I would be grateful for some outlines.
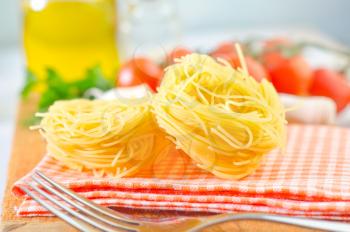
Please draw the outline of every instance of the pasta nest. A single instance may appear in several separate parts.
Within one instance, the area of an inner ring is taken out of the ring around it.
[[[260,83],[240,69],[234,69],[224,60],[215,60],[207,55],[191,54],[176,60],[174,65],[167,67],[163,80],[153,101],[154,112],[159,126],[169,134],[177,147],[181,149],[190,156],[197,166],[206,170],[221,178],[238,179],[246,176],[256,170],[260,163],[263,156],[276,147],[283,147],[285,142],[285,111],[274,88],[271,83],[264,79]]]
[[[47,141],[47,149],[49,154],[73,169],[93,171],[95,175],[100,176],[107,174],[113,176],[120,177],[133,175],[143,168],[151,164],[167,143],[164,133],[157,126],[150,110],[150,105],[148,100],[130,101],[126,102],[117,100],[95,100],[93,101],[80,99],[65,101],[57,101],[50,107],[47,113],[40,113],[37,115],[43,117],[39,126],[40,131]]]

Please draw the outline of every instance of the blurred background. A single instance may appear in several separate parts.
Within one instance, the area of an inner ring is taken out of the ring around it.
[[[195,30],[206,30],[209,28],[241,28],[250,27],[250,28],[271,26],[276,27],[283,27],[287,26],[298,27],[307,27],[320,30],[333,36],[345,43],[350,43],[350,34],[346,33],[350,19],[348,12],[350,8],[350,2],[346,0],[324,0],[321,2],[317,0],[285,0],[282,2],[278,0],[266,0],[263,4],[258,0],[247,0],[243,1],[237,0],[218,0],[214,2],[211,0],[175,0],[179,16],[182,20],[185,33]],[[21,28],[20,0],[2,0],[0,3],[0,42],[2,47],[11,46],[17,46],[20,40]]]
[[[160,0],[121,0],[116,2],[111,0],[0,0],[0,132],[2,161],[0,167],[1,187],[5,177],[6,168],[14,126],[15,114],[21,88],[27,75],[26,66],[30,68],[39,79],[43,79],[46,74],[40,65],[44,62],[58,63],[56,67],[65,80],[73,80],[84,75],[85,68],[89,68],[92,59],[98,58],[104,75],[110,78],[115,77],[115,72],[122,63],[137,52],[141,53],[146,52],[151,41],[166,50],[168,45],[173,46],[179,44],[188,43],[195,47],[196,41],[201,45],[233,37],[243,31],[252,31],[267,32],[276,31],[284,33],[300,31],[333,39],[346,46],[350,45],[350,34],[348,30],[350,26],[350,0],[264,0]],[[48,9],[48,2],[60,2],[58,1],[95,2],[99,5],[96,11],[76,6],[59,6]],[[76,34],[77,42],[80,46],[71,47],[66,40],[68,34]],[[46,40],[57,41],[57,47],[44,46],[39,42]],[[54,13],[60,11],[68,17],[60,18]],[[64,57],[68,56],[77,62],[73,63]],[[77,28],[67,27],[68,24],[77,25]],[[46,11],[39,17],[37,12]],[[37,31],[38,28],[47,28],[43,31]],[[62,19],[65,23],[62,27]],[[93,42],[98,45],[92,46]]]

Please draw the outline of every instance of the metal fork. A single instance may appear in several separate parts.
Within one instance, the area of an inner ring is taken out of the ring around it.
[[[31,187],[31,190],[23,186],[19,187],[42,206],[55,215],[79,230],[84,231],[90,231],[94,232],[101,231],[113,232],[118,231],[138,232],[161,231],[188,231],[193,232],[200,231],[205,228],[213,225],[229,221],[248,220],[259,220],[276,222],[309,228],[331,231],[347,232],[350,231],[350,224],[340,222],[310,219],[303,218],[282,216],[266,214],[223,214],[206,217],[186,218],[169,223],[142,222],[129,219],[119,213],[108,208],[102,207],[64,187],[60,184],[52,180],[42,173],[37,171],[31,178],[38,184],[36,185],[30,182],[26,183]]]

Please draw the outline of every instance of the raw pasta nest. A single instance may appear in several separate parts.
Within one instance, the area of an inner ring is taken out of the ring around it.
[[[41,122],[39,128],[47,142],[47,149],[49,154],[73,169],[84,170],[90,170],[99,176],[106,174],[118,177],[129,176],[134,174],[152,163],[163,147],[167,144],[164,133],[161,132],[156,124],[150,109],[150,105],[148,100],[129,101],[111,100],[95,100],[93,101],[81,99],[76,100],[62,101],[55,102],[49,109],[47,113],[40,113],[37,115],[43,117]]]
[[[153,101],[154,110],[158,124],[171,136],[176,146],[189,155],[198,166],[221,178],[238,179],[246,176],[254,171],[258,166],[263,156],[276,147],[283,147],[285,140],[285,111],[274,88],[271,83],[264,79],[259,83],[241,69],[233,69],[230,64],[222,60],[217,61],[207,55],[191,54],[176,60],[175,64],[167,68],[163,80]]]

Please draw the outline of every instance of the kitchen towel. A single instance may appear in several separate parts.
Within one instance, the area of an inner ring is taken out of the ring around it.
[[[172,210],[221,213],[226,212],[253,212],[268,213],[340,220],[350,220],[350,129],[332,126],[308,125],[296,125],[288,125],[288,140],[284,150],[275,150],[266,155],[260,167],[252,175],[240,180],[227,180],[218,178],[196,166],[187,155],[173,147],[169,147],[166,158],[157,160],[153,166],[139,173],[135,176],[120,179],[107,176],[97,177],[89,172],[81,172],[70,169],[49,156],[45,157],[34,170],[39,170],[48,176],[101,205],[141,209]],[[23,203],[16,209],[19,216],[51,216],[49,212],[25,195],[18,187],[28,181],[33,173],[28,174],[13,185],[13,193],[19,197],[23,197]]]

